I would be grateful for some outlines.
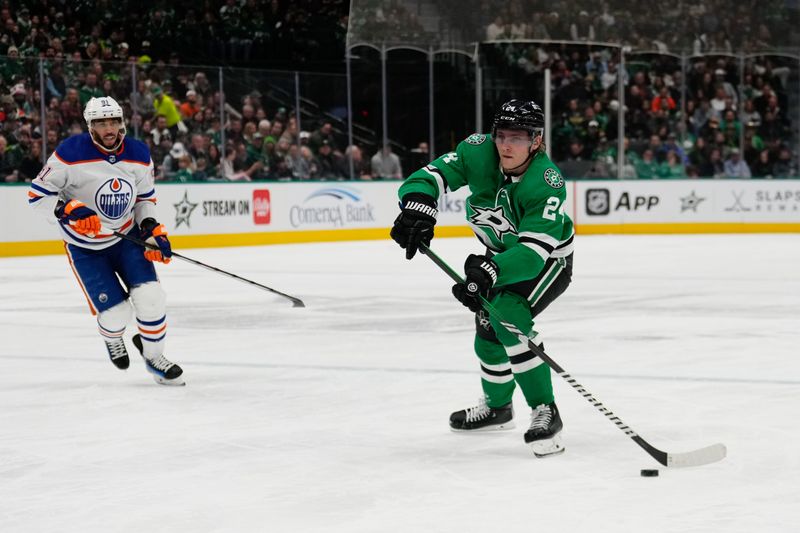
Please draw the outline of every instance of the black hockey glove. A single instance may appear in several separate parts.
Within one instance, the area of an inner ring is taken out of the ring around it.
[[[465,265],[466,282],[456,284],[452,287],[452,291],[455,298],[472,311],[478,313],[482,308],[480,297],[488,297],[489,291],[497,280],[498,274],[498,267],[494,261],[483,255],[470,254],[466,260]]]
[[[415,254],[421,244],[428,246],[433,238],[437,212],[435,199],[430,196],[420,193],[411,193],[404,196],[401,203],[401,212],[395,221],[390,234],[391,238],[406,250],[406,258],[410,260]]]

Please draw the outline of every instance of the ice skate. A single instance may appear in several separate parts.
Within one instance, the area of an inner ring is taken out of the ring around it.
[[[126,370],[129,366],[130,362],[129,357],[123,338],[121,337],[112,341],[104,339],[105,344],[111,361],[117,369]]]
[[[185,385],[182,375],[183,371],[179,365],[171,362],[162,355],[152,359],[148,358],[144,355],[142,341],[140,335],[136,334],[132,339],[134,344],[139,351],[145,362],[147,370],[151,373],[154,379],[157,383],[165,385],[180,386]]]
[[[561,442],[561,438],[560,433],[563,426],[558,410],[555,403],[542,404],[533,409],[531,416],[531,425],[524,435],[525,442],[529,444],[537,457],[544,457],[563,453],[565,449]]]
[[[485,397],[481,397],[477,406],[452,413],[450,417],[450,426],[452,431],[490,431],[510,429],[515,427],[513,420],[513,407],[511,402],[503,406],[496,408],[492,408],[487,405]]]

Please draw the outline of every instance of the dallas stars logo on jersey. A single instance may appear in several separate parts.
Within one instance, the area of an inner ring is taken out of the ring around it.
[[[562,177],[557,170],[551,168],[547,168],[544,173],[544,180],[552,187],[557,189],[564,186],[564,181]]]
[[[517,230],[512,221],[505,215],[503,205],[493,207],[489,207],[471,206],[474,212],[469,218],[471,223],[482,228],[490,229],[494,234],[498,241],[502,241],[505,234],[516,234]]]

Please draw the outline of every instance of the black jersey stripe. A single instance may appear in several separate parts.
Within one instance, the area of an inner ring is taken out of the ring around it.
[[[551,245],[543,241],[530,237],[519,237],[518,242],[524,243],[528,243],[533,244],[545,250],[548,254],[552,254],[555,248]]]
[[[488,375],[501,377],[506,376],[513,374],[511,368],[504,370],[500,371],[494,370],[489,369],[482,365],[481,366],[481,371]]]
[[[559,245],[556,249],[562,249],[567,247],[573,243],[574,239],[574,232],[573,235],[568,239]]]
[[[529,350],[521,354],[509,356],[509,360],[512,365],[518,365],[527,362],[537,357],[533,352]]]
[[[443,172],[440,169],[430,164],[424,168],[430,172],[435,174],[440,177],[442,181],[444,186],[444,190],[439,193],[443,194],[449,190],[448,182]]]

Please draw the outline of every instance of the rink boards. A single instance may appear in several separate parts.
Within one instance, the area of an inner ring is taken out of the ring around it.
[[[159,184],[157,188],[159,220],[167,226],[175,246],[183,248],[255,245],[388,238],[388,230],[398,213],[396,192],[399,182],[317,182],[299,183],[267,183]],[[574,219],[578,234],[617,233],[695,233],[800,232],[800,180],[693,180],[647,181],[584,180],[566,182],[568,199],[565,211]],[[0,256],[42,255],[64,253],[57,229],[35,214],[27,205],[27,186],[5,186],[0,188]],[[467,236],[472,233],[464,219],[464,205],[468,192],[465,188],[440,198],[436,237]]]

